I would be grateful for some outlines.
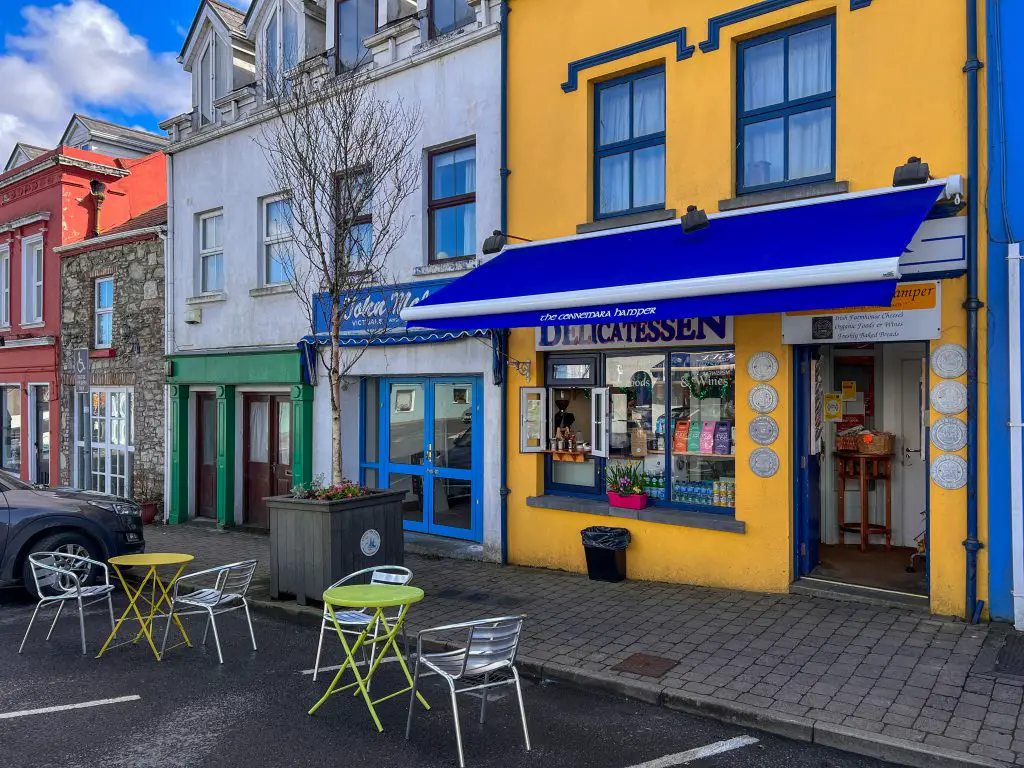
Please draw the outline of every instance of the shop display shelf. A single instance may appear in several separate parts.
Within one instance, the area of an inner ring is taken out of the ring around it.
[[[735,460],[735,454],[719,454],[695,452],[673,452],[672,456],[679,456],[698,457],[710,459],[727,460]]]

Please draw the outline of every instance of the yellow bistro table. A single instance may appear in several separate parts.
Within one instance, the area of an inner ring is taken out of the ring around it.
[[[313,715],[332,695],[355,687],[364,700],[379,732],[384,730],[373,705],[412,691],[413,681],[396,641],[410,606],[422,600],[424,592],[416,587],[397,585],[371,584],[367,585],[347,585],[328,589],[323,594],[324,601],[333,621],[346,655],[345,659],[324,695],[308,712]],[[409,686],[372,700],[368,689],[373,676],[384,658],[390,652],[396,657]],[[351,646],[335,615],[335,608],[356,609],[374,609],[374,614]],[[362,647],[383,643],[382,648],[365,674],[361,676],[354,654]],[[384,614],[384,608],[401,608],[392,625]],[[338,686],[344,674],[350,667],[356,682]],[[418,692],[417,697],[424,708],[429,709],[429,704]]]
[[[129,605],[114,626],[110,635],[97,655],[99,659],[107,650],[131,643],[137,643],[144,635],[157,660],[162,659],[153,639],[151,628],[162,606],[166,605],[168,612],[171,607],[169,591],[188,563],[195,559],[193,555],[180,553],[146,553],[111,557],[108,562],[114,569],[129,599]],[[140,625],[140,629],[133,639],[112,645],[120,627],[126,620],[133,621],[128,615],[133,612]],[[121,567],[134,567],[147,568],[146,574],[137,588],[130,587],[121,571]],[[164,583],[156,568],[178,566],[172,578]],[[174,620],[186,644],[191,647],[190,641],[176,614]],[[142,610],[138,607],[141,600],[145,604]],[[148,605],[148,614],[144,612]]]

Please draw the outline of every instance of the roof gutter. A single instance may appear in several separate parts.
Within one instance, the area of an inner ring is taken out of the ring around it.
[[[137,238],[149,235],[158,236],[165,234],[167,229],[166,224],[152,227],[142,228],[98,236],[82,241],[53,248],[54,253],[66,253],[78,250],[90,250],[94,247],[125,239]]]

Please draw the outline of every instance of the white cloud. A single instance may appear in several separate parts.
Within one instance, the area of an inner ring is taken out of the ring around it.
[[[27,6],[21,10],[26,24],[20,34],[7,35],[4,54],[0,55],[0,164],[6,159],[17,140],[49,147],[55,145],[72,112],[117,109],[131,113],[149,112],[161,118],[187,110],[190,102],[189,81],[172,52],[151,52],[145,39],[131,33],[114,11],[97,0],[74,0],[49,7]]]

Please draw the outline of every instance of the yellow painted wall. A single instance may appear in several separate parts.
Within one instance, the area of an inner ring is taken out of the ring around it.
[[[674,43],[581,71],[576,92],[561,91],[570,62],[686,26],[688,44],[695,46],[707,36],[707,18],[753,4],[753,0],[591,0],[556,4],[545,0],[511,0],[509,27],[509,233],[536,240],[572,234],[578,224],[592,221],[593,83],[658,63],[666,71],[666,205],[681,212],[690,203],[714,212],[720,200],[734,196],[736,41],[831,12],[836,15],[836,177],[853,191],[889,185],[894,167],[913,154],[923,156],[935,177],[967,173],[964,6],[957,0],[878,0],[866,8],[850,12],[848,0],[810,0],[721,29],[720,49],[677,62]],[[781,591],[792,581],[792,506],[790,350],[782,345],[779,317],[736,317],[737,376],[737,518],[748,524],[745,535],[621,520],[635,535],[628,559],[631,577]],[[527,507],[525,498],[543,493],[543,463],[536,455],[519,455],[518,435],[513,428],[509,437],[509,555],[514,562],[578,570],[585,568],[578,531],[586,525],[608,523],[608,518]],[[944,492],[931,484],[932,609],[939,614],[964,612],[965,491]],[[783,367],[775,381],[782,405],[775,415],[784,433],[775,447],[783,462],[777,475],[768,481],[755,478],[746,466],[751,445],[747,435],[745,359],[760,350],[774,351]],[[534,362],[530,382],[511,370],[510,425],[518,424],[518,387],[539,385],[543,369],[531,330],[514,331],[510,351],[514,358]],[[944,282],[943,341],[965,342],[962,280]],[[979,515],[985,540],[985,452],[980,448]],[[982,552],[978,598],[987,599],[987,565]],[[981,275],[984,271],[985,224],[981,224]],[[983,396],[986,377],[982,366],[979,389]],[[622,254],[642,264],[643,254]]]

